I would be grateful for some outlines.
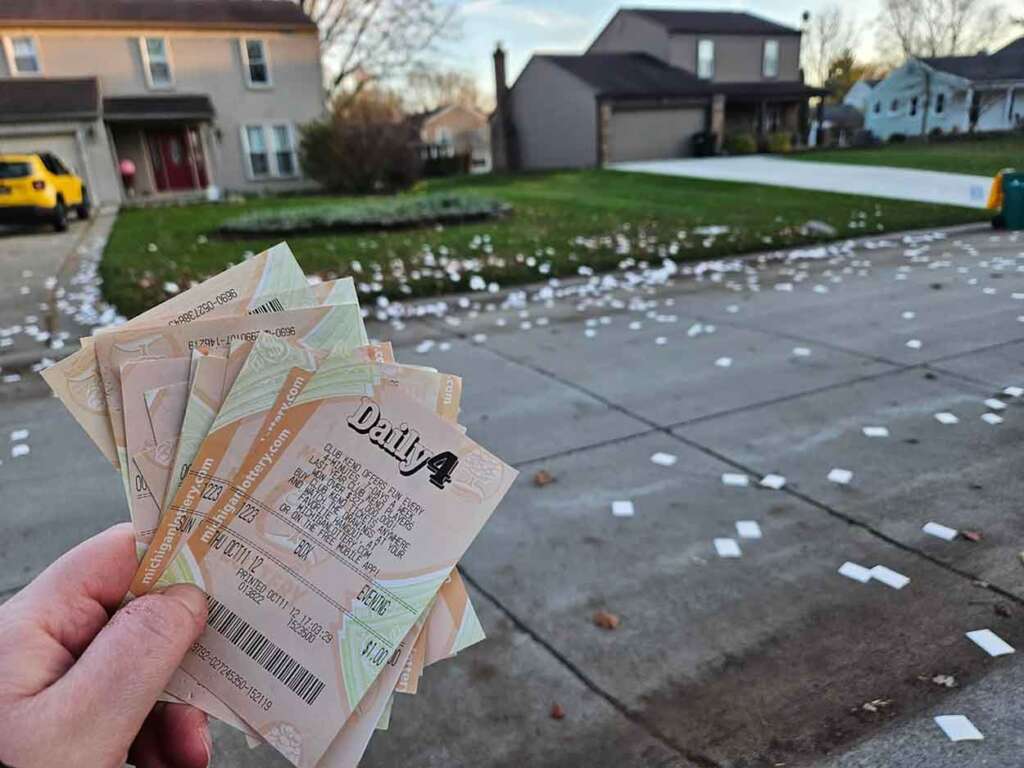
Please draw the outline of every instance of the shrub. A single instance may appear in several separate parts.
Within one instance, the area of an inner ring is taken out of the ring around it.
[[[411,186],[418,178],[420,166],[413,144],[413,138],[394,97],[382,92],[368,89],[354,96],[341,96],[336,99],[328,117],[304,126],[301,130],[300,155],[304,172],[330,191],[361,194],[397,191]]]
[[[471,166],[471,155],[467,153],[457,153],[451,156],[429,158],[423,161],[422,168],[422,176],[429,178],[443,177],[468,174]]]
[[[929,132],[929,136],[935,138],[942,137],[944,133],[942,127],[933,127]]]
[[[900,133],[893,133],[888,139],[889,144],[901,144],[906,143],[907,139],[907,135]]]
[[[790,134],[786,132],[773,132],[767,137],[766,146],[767,151],[771,153],[783,154],[788,153],[792,150],[792,139]]]
[[[728,135],[724,138],[723,147],[724,151],[730,155],[743,155],[756,153],[758,148],[756,139],[754,134],[744,133]]]
[[[862,148],[877,146],[880,142],[878,138],[874,133],[867,129],[859,129],[854,135],[851,143],[851,147]]]
[[[218,234],[234,237],[305,234],[328,231],[337,232],[398,229],[419,226],[477,221],[498,216],[511,210],[508,205],[491,198],[435,194],[299,206],[262,210],[227,220],[218,228]]]

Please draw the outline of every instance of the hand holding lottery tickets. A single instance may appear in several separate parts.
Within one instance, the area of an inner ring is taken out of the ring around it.
[[[0,608],[0,763],[15,768],[82,765],[103,768],[123,765],[126,759],[139,768],[202,768],[210,762],[210,740],[205,713],[183,704],[157,703],[157,698],[206,622],[207,602],[201,590],[182,584],[139,599],[118,611],[137,566],[132,526],[120,524],[70,550]]]

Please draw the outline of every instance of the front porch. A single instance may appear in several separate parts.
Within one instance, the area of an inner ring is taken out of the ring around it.
[[[210,160],[212,105],[206,96],[156,96],[105,99],[104,118],[116,155],[126,204],[145,203],[170,203],[218,196],[218,190]]]
[[[822,89],[810,87],[798,82],[780,83],[732,83],[716,84],[716,102],[721,103],[721,133],[725,136],[752,135],[762,151],[772,134],[788,134],[793,144],[801,144],[805,140],[809,99],[826,96],[828,92]]]

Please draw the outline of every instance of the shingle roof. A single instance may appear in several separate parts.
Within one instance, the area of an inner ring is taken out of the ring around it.
[[[686,70],[671,66],[650,55],[642,53],[590,53],[581,55],[542,55],[538,57],[553,63],[594,87],[599,96],[627,98],[644,98],[705,96],[711,93],[707,83]]]
[[[48,78],[0,79],[0,122],[8,123],[27,122],[48,122],[64,120],[93,119],[99,115],[100,109],[99,91],[97,78],[66,79]]]
[[[641,8],[626,8],[623,12],[637,14],[666,28],[669,32],[705,34],[711,33],[744,35],[751,34],[800,35],[800,30],[782,25],[745,12],[665,10]]]
[[[724,94],[729,102],[746,102],[777,99],[806,99],[830,94],[827,89],[810,86],[800,81],[753,81],[749,82],[718,82],[713,85],[713,91]]]
[[[134,122],[170,120],[179,122],[187,120],[206,121],[211,120],[215,113],[210,97],[206,95],[169,94],[126,97],[108,97],[103,100],[103,116],[107,122]]]
[[[315,27],[313,23],[296,4],[287,0],[1,0],[0,5],[0,22],[13,21],[41,24],[68,23],[95,25],[125,25],[168,24],[176,26],[224,26]]]
[[[1004,50],[992,55],[980,54],[968,56],[954,56],[923,58],[922,61],[935,69],[953,74],[972,81],[1024,79],[1024,50]]]
[[[1007,55],[1015,55],[1024,54],[1024,36],[1022,36],[997,51],[994,55],[998,56]]]

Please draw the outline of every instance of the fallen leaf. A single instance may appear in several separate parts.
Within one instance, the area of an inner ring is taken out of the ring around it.
[[[961,531],[961,536],[966,539],[972,542],[978,542],[982,540],[983,536],[981,532],[969,530]]]
[[[600,628],[608,630],[613,630],[617,628],[620,622],[620,618],[614,614],[604,610],[599,610],[593,614],[593,623]]]
[[[550,713],[550,717],[553,719],[560,720],[565,717],[566,713],[563,707],[559,703],[554,703],[551,708]]]
[[[538,487],[543,487],[552,483],[555,482],[555,477],[547,471],[542,469],[536,472],[533,479],[534,485]]]

